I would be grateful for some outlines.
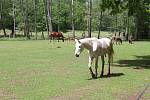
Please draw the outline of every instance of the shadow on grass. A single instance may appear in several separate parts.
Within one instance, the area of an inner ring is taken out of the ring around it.
[[[147,56],[134,56],[137,58],[133,60],[118,60],[116,63],[118,64],[114,66],[125,67],[132,67],[136,69],[140,69],[145,68],[146,69],[150,69],[150,55],[145,55]]]
[[[123,73],[112,73],[109,75],[105,75],[102,77],[98,77],[94,79],[105,78],[116,77],[123,76],[125,74]],[[93,78],[88,78],[90,79],[86,79],[89,80],[93,80]]]

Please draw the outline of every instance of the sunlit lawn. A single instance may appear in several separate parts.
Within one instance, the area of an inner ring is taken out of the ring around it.
[[[65,100],[67,99],[72,100],[72,99],[76,100],[80,99],[89,100],[128,100],[133,98],[135,99],[144,89],[146,85],[150,80],[150,42],[144,41],[141,42],[139,41],[131,45],[126,42],[123,42],[123,45],[114,45],[115,52],[114,59],[114,63],[112,67],[111,66],[111,71],[114,75],[111,77],[100,78],[92,80],[87,66],[88,62],[88,54],[86,49],[79,58],[74,57],[74,42],[72,41],[59,42],[55,41],[50,43],[48,40],[30,40],[26,41],[0,41],[0,100],[10,100],[15,99],[22,100],[20,99],[31,100],[42,100],[49,99],[47,100],[56,99]],[[142,97],[143,100],[150,100],[150,86]],[[106,60],[105,69],[105,75],[107,72],[107,62]],[[101,69],[101,62],[99,65],[99,73]]]

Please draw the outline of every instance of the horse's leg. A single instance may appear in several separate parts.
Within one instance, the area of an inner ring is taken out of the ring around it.
[[[51,41],[51,37],[49,37],[50,43]]]
[[[54,41],[54,37],[50,38],[53,40],[51,41]]]
[[[104,69],[105,60],[104,62],[104,56],[105,55],[101,56],[102,64],[102,68],[100,77],[103,77]]]
[[[98,55],[95,59],[95,78],[97,78],[97,74],[98,62]]]
[[[91,68],[94,57],[89,56],[89,64],[88,65],[92,78],[95,78],[95,74],[93,73],[92,68]]]
[[[108,74],[106,75],[110,75],[110,58],[111,58],[109,53],[108,55]]]
[[[59,43],[59,37],[57,37],[58,41]]]
[[[64,37],[62,35],[62,40],[64,43]]]
[[[55,37],[52,37],[52,41],[56,40],[55,39]]]
[[[53,35],[51,38],[52,42],[54,39]]]
[[[50,36],[49,38],[51,43],[51,41],[52,37]]]

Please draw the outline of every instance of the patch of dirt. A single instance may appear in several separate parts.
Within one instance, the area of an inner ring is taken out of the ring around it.
[[[149,93],[150,95],[150,86],[144,90],[139,90],[134,92],[133,95],[129,96],[128,100],[150,100],[150,97],[145,97],[144,95]]]
[[[142,99],[140,100],[150,100],[150,83],[148,88],[147,88],[142,96]],[[147,95],[147,96],[146,97],[146,95]]]
[[[137,100],[137,98],[140,93],[139,91],[135,91],[132,95],[128,97],[128,100]]]
[[[3,100],[19,100],[19,99],[16,94],[12,91],[7,89],[4,89],[0,88],[0,99]]]

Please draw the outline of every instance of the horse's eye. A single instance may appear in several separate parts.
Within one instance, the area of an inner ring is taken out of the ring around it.
[[[81,46],[78,47],[81,48]]]

